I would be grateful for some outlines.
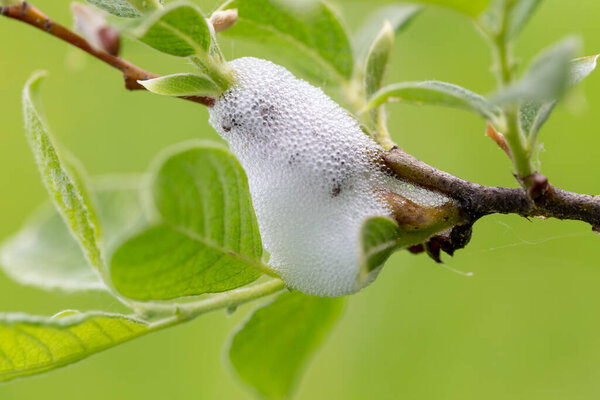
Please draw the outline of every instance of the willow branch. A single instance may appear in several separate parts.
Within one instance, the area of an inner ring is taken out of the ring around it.
[[[92,47],[87,40],[61,25],[52,20],[38,9],[27,2],[24,2],[18,5],[0,7],[0,15],[26,23],[66,42],[73,46],[77,47],[87,53],[122,72],[125,84],[125,88],[129,90],[146,90],[138,81],[150,79],[158,77],[158,75],[145,70],[123,59]],[[211,107],[214,103],[214,99],[209,97],[193,96],[180,97],[187,100],[202,104]]]
[[[545,177],[538,173],[526,178],[531,181],[529,185],[529,192],[519,188],[489,187],[464,180],[437,169],[417,159],[413,156],[396,147],[382,155],[387,166],[401,179],[444,194],[460,203],[463,210],[473,221],[485,215],[497,213],[506,214],[512,213],[527,217],[541,217],[583,221],[590,224],[595,231],[600,231],[600,196],[587,195],[568,192],[550,185]]]
[[[512,213],[527,217],[543,217],[584,221],[591,224],[595,231],[600,231],[600,196],[595,196],[572,193],[557,188],[549,184],[546,178],[537,172],[524,178],[528,190],[498,187],[489,187],[466,181],[434,168],[420,161],[398,148],[394,148],[383,155],[385,163],[402,179],[444,194],[458,201],[462,209],[472,222],[484,215],[496,213],[508,214]],[[126,89],[131,90],[146,90],[138,81],[159,77],[121,58],[94,48],[82,37],[52,20],[28,2],[24,2],[18,5],[0,7],[0,15],[20,21],[35,27],[76,47],[122,72]],[[214,99],[207,97],[195,97],[181,97],[211,107],[214,103]]]

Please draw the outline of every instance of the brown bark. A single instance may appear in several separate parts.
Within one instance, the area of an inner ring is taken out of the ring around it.
[[[555,218],[565,220],[577,220],[589,223],[595,231],[600,230],[600,196],[588,195],[568,192],[550,185],[543,175],[536,173],[529,178],[532,183],[528,192],[520,188],[489,187],[464,180],[430,166],[397,147],[382,155],[385,163],[399,178],[444,194],[460,203],[463,210],[473,221],[485,215],[496,213],[507,214],[512,213],[527,217],[538,217]]]

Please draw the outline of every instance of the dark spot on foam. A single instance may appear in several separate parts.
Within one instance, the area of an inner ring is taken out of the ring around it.
[[[342,187],[341,183],[336,182],[335,181],[331,191],[331,197],[334,198],[340,195],[342,191]]]

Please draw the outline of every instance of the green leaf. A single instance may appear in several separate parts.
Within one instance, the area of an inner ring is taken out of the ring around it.
[[[50,204],[46,204],[39,210],[33,214],[18,233],[6,241],[0,249],[0,264],[9,277],[22,284],[35,286],[45,289],[59,289],[67,291],[107,289],[98,273],[89,265],[79,245],[67,228],[62,218]],[[129,232],[145,220],[140,197],[142,176],[118,176],[98,179],[94,185],[100,221],[103,228],[103,243],[105,248],[111,249]]]
[[[23,227],[19,233],[5,242],[0,250],[0,263],[5,273],[14,280],[22,284],[40,287],[44,289],[60,289],[68,291],[85,290],[102,290],[107,289],[97,271],[90,267],[82,252],[81,248],[67,228],[61,216],[56,213],[54,208],[48,205],[41,210]]]
[[[373,217],[364,221],[361,228],[361,272],[359,278],[360,283],[365,283],[375,278],[378,271],[395,250],[398,250],[403,244],[401,240],[403,235],[399,227],[393,220],[383,217]]]
[[[169,4],[165,7],[149,15],[135,27],[126,31],[142,42],[157,50],[174,56],[185,57],[196,55],[205,56],[209,51],[211,43],[211,35],[206,20],[199,9],[194,4],[183,2],[178,2]]]
[[[103,263],[98,241],[100,232],[94,212],[90,207],[92,203],[86,190],[82,185],[83,181],[81,177],[73,174],[74,168],[65,166],[42,118],[39,103],[39,85],[44,75],[43,73],[36,73],[27,83],[23,92],[23,106],[26,134],[44,183],[52,201],[67,225],[69,229],[80,245],[89,263],[97,269],[101,270]]]
[[[516,0],[509,11],[508,20],[507,32],[506,34],[508,39],[516,37],[531,18],[542,0]]]
[[[574,57],[579,47],[579,41],[572,38],[567,38],[541,53],[534,61],[520,81],[497,94],[494,99],[494,103],[501,103],[535,101],[539,101],[544,102],[555,99],[560,99],[569,87],[569,81],[571,66],[571,61]]]
[[[571,62],[570,71],[570,76],[569,81],[571,86],[575,85],[579,83],[588,76],[595,70],[597,66],[597,62],[600,55],[594,55],[592,56],[582,57],[574,60]]]
[[[556,101],[546,102],[547,103],[533,101],[523,103],[520,107],[519,112],[520,125],[522,132],[528,137],[536,135],[542,126],[548,119],[556,104]]]
[[[109,13],[120,17],[129,18],[133,18],[138,17],[142,15],[138,9],[131,5],[128,1],[122,0],[87,0],[87,2]]]
[[[260,261],[246,257],[220,245],[211,243],[208,239],[164,225],[160,225],[146,229],[122,245],[114,254],[111,265],[111,274],[113,283],[118,292],[127,297],[138,300],[164,300],[187,296],[228,291],[245,285],[259,278]]]
[[[134,6],[137,10],[144,12],[147,12],[160,9],[162,8],[162,0],[127,0],[130,4]]]
[[[550,116],[557,103],[557,100],[552,100],[547,102],[533,101],[526,102],[521,105],[519,114],[521,127],[526,136],[535,138],[540,129]],[[577,58],[571,62],[568,80],[569,86],[573,86],[579,83],[595,70],[599,55]]]
[[[143,193],[145,189],[146,176],[139,174],[123,174],[119,175],[107,175],[94,180],[94,187],[98,205],[98,212],[100,221],[103,228],[103,246],[109,253],[134,231],[147,224],[148,218],[144,209]]]
[[[364,74],[364,78],[365,94],[367,98],[374,94],[378,90],[382,87],[387,71],[390,57],[394,42],[394,32],[390,23],[386,20],[381,31],[370,48],[367,56]],[[371,110],[371,117],[374,129],[379,130],[384,130],[386,117],[384,107],[377,107]]]
[[[297,2],[285,0],[234,0],[226,3],[221,9],[238,9],[238,22],[231,28],[221,34],[245,40],[252,40],[270,47],[276,51],[274,55],[292,61],[293,65],[312,77],[340,83],[348,81],[352,77],[354,62],[351,45],[346,32],[335,13],[323,2],[316,0]]]
[[[491,104],[483,97],[459,86],[448,83],[435,81],[425,81],[423,82],[408,82],[393,84],[385,87],[378,91],[370,98],[366,107],[367,110],[378,106],[388,101],[401,101],[419,104],[438,105],[463,109],[473,112],[487,119],[492,120],[498,116],[500,111],[497,107]]]
[[[417,0],[414,2],[422,3],[426,3],[446,7],[473,17],[477,16],[483,12],[487,6],[490,0]]]
[[[364,59],[367,53],[376,39],[381,33],[384,22],[388,22],[394,33],[398,33],[408,26],[413,19],[421,10],[420,6],[412,4],[393,4],[380,8],[370,15],[363,25],[358,31],[355,36],[355,47],[357,51],[357,58],[360,60]]]
[[[233,336],[229,350],[229,358],[231,363],[241,380],[255,388],[261,395],[269,399],[278,399],[289,398],[292,391],[296,387],[306,365],[323,342],[342,312],[344,303],[344,298],[325,298],[308,296],[298,292],[287,292],[278,296],[275,300],[253,312],[249,320]]]
[[[188,73],[180,73],[178,74],[168,75],[153,79],[139,81],[140,84],[150,91],[157,94],[171,96],[217,96],[221,91],[213,81],[206,76]]]
[[[262,257],[262,245],[248,187],[247,178],[237,159],[225,148],[218,144],[202,141],[193,141],[170,149],[162,157],[153,182],[153,193],[154,203],[164,221],[221,244],[234,251],[239,252],[255,259]]]
[[[368,53],[365,74],[365,88],[367,97],[371,96],[382,87],[387,70],[390,57],[394,42],[394,32],[392,27],[386,20],[384,26],[372,45]]]
[[[162,8],[162,4],[160,0],[85,0],[89,3],[115,16],[126,18],[136,18],[141,16],[146,13]]]
[[[121,315],[97,313],[80,313],[69,311],[53,317],[36,317],[23,314],[0,314],[0,383],[20,377],[37,374],[74,363],[91,355],[137,337],[144,335],[150,331],[146,323]]]
[[[111,278],[116,289],[125,296],[139,300],[168,299],[184,296],[225,291],[247,284],[258,278],[264,266],[261,261],[262,246],[247,184],[247,179],[237,160],[226,150],[218,146],[206,144],[194,144],[170,153],[161,163],[153,183],[154,202],[163,222],[141,232],[122,245],[114,254],[111,263]]]
[[[185,2],[175,2],[149,15],[132,26],[120,28],[125,32],[151,47],[166,54],[181,57],[190,57],[194,64],[218,86],[222,91],[227,89],[233,82],[233,77],[230,69],[224,60],[212,33],[212,28],[208,26],[207,21],[198,7],[191,3]]]
[[[361,251],[360,255],[361,259],[359,276],[357,284],[359,287],[363,287],[374,280],[388,258],[396,251],[421,243],[433,235],[448,228],[448,224],[445,220],[441,219],[436,223],[418,230],[410,229],[402,229],[396,222],[389,218],[383,217],[371,217],[364,221],[361,228],[361,243],[360,247]]]
[[[97,211],[97,207],[96,200],[90,188],[90,184],[88,174],[80,160],[69,152],[64,152],[61,154],[59,153],[64,168],[69,176],[73,181],[74,185],[80,193],[83,205],[87,210],[90,222],[95,229],[96,237],[97,241],[102,235],[102,228],[99,222]]]

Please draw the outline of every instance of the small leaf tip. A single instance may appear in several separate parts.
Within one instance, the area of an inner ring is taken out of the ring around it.
[[[33,72],[27,82],[29,83],[33,83],[34,82],[39,81],[45,78],[49,75],[49,72],[46,70],[37,70]]]

